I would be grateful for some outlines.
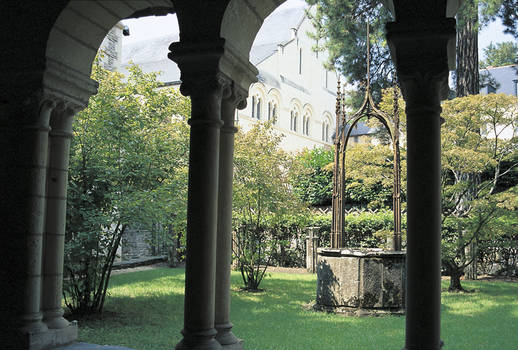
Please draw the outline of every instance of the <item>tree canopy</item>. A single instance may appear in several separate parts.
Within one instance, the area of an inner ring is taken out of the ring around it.
[[[487,47],[483,49],[484,53],[485,59],[480,62],[480,68],[486,68],[490,66],[495,67],[503,66],[518,63],[518,45],[516,42],[508,41],[507,42],[495,43],[491,42]]]
[[[132,66],[126,82],[121,74],[104,70],[96,63],[93,68],[92,77],[99,82],[98,93],[90,99],[88,107],[77,115],[74,125],[74,138],[71,145],[68,190],[65,259],[65,302],[72,311],[81,313],[98,312],[102,310],[111,269],[121,238],[128,226],[143,227],[153,231],[153,224],[176,225],[179,231],[185,225],[186,205],[188,134],[186,116],[190,114],[190,102],[174,90],[160,89],[155,74],[144,74],[137,66]]]

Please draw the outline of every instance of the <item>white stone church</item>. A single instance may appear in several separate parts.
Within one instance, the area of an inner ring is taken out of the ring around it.
[[[246,131],[258,120],[271,120],[275,129],[284,135],[281,147],[287,151],[298,151],[304,148],[324,147],[332,145],[332,137],[335,127],[335,112],[337,77],[336,71],[327,71],[323,65],[327,58],[327,52],[316,53],[312,49],[316,42],[307,35],[315,29],[307,15],[305,7],[285,7],[281,6],[266,19],[256,37],[250,53],[250,61],[259,69],[258,82],[251,85],[246,109],[236,112],[236,125]],[[169,35],[122,46],[122,62],[121,71],[125,72],[130,62],[137,64],[146,72],[161,71],[158,79],[166,85],[180,85],[180,71],[175,63],[167,58],[167,44],[179,40],[177,35]]]

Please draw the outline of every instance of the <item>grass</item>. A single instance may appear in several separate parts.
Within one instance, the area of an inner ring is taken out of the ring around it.
[[[234,324],[234,333],[245,341],[245,349],[275,350],[378,349],[401,349],[404,345],[405,318],[396,316],[354,318],[308,311],[302,306],[315,299],[316,275],[273,273],[260,285],[267,291],[260,293],[250,293],[238,291],[242,281],[237,273],[232,273],[232,306],[231,319]],[[79,339],[86,342],[125,346],[139,350],[172,349],[181,338],[180,330],[183,324],[183,295],[184,269],[159,268],[154,270],[134,272],[113,276],[103,316],[95,318],[79,320]],[[476,291],[468,294],[442,293],[442,338],[445,343],[444,349],[466,350],[481,349],[516,349],[518,342],[518,283],[506,282],[473,281],[464,283],[465,287]]]

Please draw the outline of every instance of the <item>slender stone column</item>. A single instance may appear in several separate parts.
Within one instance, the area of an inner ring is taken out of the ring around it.
[[[451,19],[444,19],[431,23],[422,23],[419,27],[397,23],[388,23],[387,28],[387,38],[392,45],[399,77],[406,103],[407,127],[407,223],[406,337],[405,349],[439,349],[443,346],[440,337],[440,316],[441,294],[440,286],[441,250],[441,190],[440,175],[441,169],[440,110],[440,102],[447,94],[448,63],[447,48],[448,41],[455,33],[455,21]]]
[[[21,258],[17,259],[21,266],[18,276],[8,276],[9,280],[15,278],[14,284],[21,288],[18,292],[22,302],[19,318],[20,329],[23,333],[32,334],[45,332],[48,328],[42,321],[42,315],[40,307],[42,281],[41,277],[42,259],[42,249],[45,213],[45,193],[49,122],[50,116],[55,104],[54,99],[39,95],[25,101],[25,105],[18,111],[23,115],[17,115],[18,119],[13,121],[12,130],[9,136],[11,142],[17,145],[15,149],[3,151],[12,153],[9,168],[4,170],[10,173],[8,180],[14,190],[17,196],[11,203],[17,212],[10,212],[15,218],[10,216],[8,226],[16,231],[10,233],[8,245],[12,245],[13,250],[9,254],[19,254]],[[18,251],[22,246],[24,251]]]
[[[43,265],[42,309],[45,322],[50,329],[60,329],[68,326],[69,322],[62,317],[64,312],[61,306],[62,292],[64,248],[66,216],[66,203],[70,144],[72,136],[72,128],[74,109],[59,106],[52,114],[50,122],[51,128],[49,135],[49,154],[47,178],[47,206],[46,225],[44,241]]]
[[[230,276],[232,236],[232,200],[233,166],[234,135],[237,129],[234,125],[234,116],[236,108],[239,104],[242,109],[246,106],[246,92],[240,91],[233,85],[231,95],[223,99],[221,114],[224,124],[221,130],[220,143],[219,184],[218,211],[217,242],[216,275],[216,288],[215,327],[218,333],[216,338],[224,349],[243,349],[243,342],[234,335],[231,330],[233,325],[230,321]]]
[[[191,97],[190,143],[186,247],[186,271],[183,339],[176,346],[176,350],[191,349],[222,349],[215,337],[217,333],[214,327],[215,305],[216,243],[217,234],[220,130],[222,125],[221,112],[223,93],[229,81],[216,67],[223,52],[212,44],[203,45],[193,44],[193,47],[180,43],[173,43],[170,47],[169,57],[178,63],[182,74],[181,93]]]

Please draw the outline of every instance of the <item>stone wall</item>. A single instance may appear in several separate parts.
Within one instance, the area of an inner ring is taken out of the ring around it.
[[[400,313],[404,310],[405,300],[405,252],[384,251],[380,249],[342,249],[318,248],[317,287],[317,293],[316,308],[322,310],[349,313],[357,315],[388,312],[393,313]]]
[[[104,39],[100,47],[99,51],[103,51],[103,55],[101,59],[101,64],[103,68],[112,71],[118,70],[121,64],[122,39],[123,27],[122,23],[117,23],[108,33]]]

